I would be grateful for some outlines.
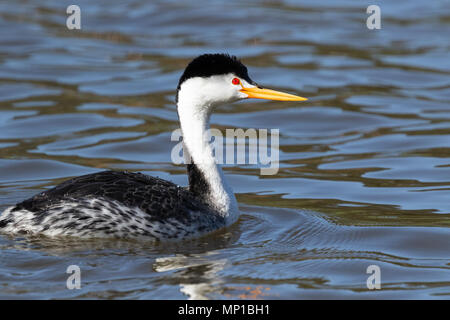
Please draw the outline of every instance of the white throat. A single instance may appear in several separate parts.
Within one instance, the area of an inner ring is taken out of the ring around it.
[[[210,111],[213,106],[196,94],[191,94],[196,90],[186,90],[183,86],[178,93],[178,112],[183,138],[185,159],[194,163],[208,185],[208,190],[204,197],[212,207],[227,219],[227,223],[232,223],[237,219],[239,212],[237,202],[233,192],[226,182],[224,175],[221,168],[216,162],[208,139],[206,139],[209,128]]]

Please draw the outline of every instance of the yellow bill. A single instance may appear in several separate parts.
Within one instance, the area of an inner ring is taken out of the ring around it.
[[[304,101],[309,100],[306,98],[274,90],[255,87],[249,88],[242,87],[240,91],[248,95],[249,98],[265,99],[269,100],[286,101]]]

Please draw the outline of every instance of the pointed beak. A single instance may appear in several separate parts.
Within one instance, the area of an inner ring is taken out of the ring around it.
[[[278,91],[256,87],[246,88],[242,86],[242,88],[240,91],[248,95],[248,98],[253,98],[270,100],[285,101],[305,101],[309,99],[302,97]]]

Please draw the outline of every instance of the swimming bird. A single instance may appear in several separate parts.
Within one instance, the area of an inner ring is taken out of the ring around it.
[[[196,237],[235,223],[239,215],[239,209],[235,196],[226,181],[220,166],[216,164],[210,145],[204,139],[205,133],[209,128],[209,121],[212,111],[219,105],[250,98],[284,101],[302,101],[308,99],[301,97],[260,87],[249,77],[247,68],[236,57],[225,54],[204,54],[192,60],[187,66],[179,80],[176,97],[177,110],[183,137],[183,152],[188,159],[187,168],[189,187],[182,187],[162,179],[138,173],[115,171],[105,171],[73,178],[6,209],[0,217],[0,232],[20,234],[55,236],[70,236],[86,238],[101,237],[130,238],[151,238],[157,240],[183,239]]]

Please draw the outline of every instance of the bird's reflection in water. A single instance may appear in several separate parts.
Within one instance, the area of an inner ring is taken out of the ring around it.
[[[170,249],[172,253],[168,256],[158,257],[153,265],[153,270],[160,273],[169,272],[174,272],[170,277],[172,281],[180,286],[180,291],[184,294],[191,300],[198,300],[211,299],[223,293],[223,284],[226,281],[221,277],[220,272],[225,268],[229,261],[220,250],[229,247],[239,239],[240,235],[238,224],[224,230],[220,230],[202,238],[175,244],[164,245],[164,251],[168,252]]]
[[[226,258],[222,258],[214,259],[213,257],[218,254],[212,252],[208,252],[204,254],[184,255],[177,255],[169,257],[165,257],[157,258],[154,264],[154,271],[161,272],[176,271],[175,278],[179,281],[180,291],[184,294],[191,300],[203,300],[211,298],[215,294],[220,293],[224,281],[220,276],[220,271],[224,269],[228,261]]]

